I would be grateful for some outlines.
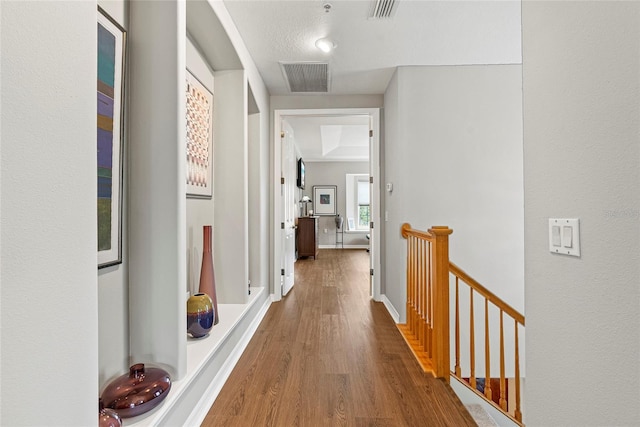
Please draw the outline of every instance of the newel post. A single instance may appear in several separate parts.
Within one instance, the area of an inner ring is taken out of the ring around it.
[[[449,249],[448,247],[449,235],[454,231],[445,226],[434,226],[427,231],[435,237],[435,242],[432,252],[432,262],[434,286],[434,307],[433,330],[434,366],[436,377],[445,379],[449,383],[450,371],[450,344],[449,321]]]

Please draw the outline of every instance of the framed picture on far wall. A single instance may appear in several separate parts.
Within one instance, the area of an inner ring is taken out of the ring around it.
[[[121,249],[122,245],[122,175],[123,169],[122,150],[124,130],[123,113],[126,31],[102,9],[98,7],[97,22],[97,228],[97,261],[100,268],[122,263]]]
[[[337,206],[336,201],[337,185],[317,185],[313,187],[313,193],[314,215],[325,216],[333,216],[337,215]]]

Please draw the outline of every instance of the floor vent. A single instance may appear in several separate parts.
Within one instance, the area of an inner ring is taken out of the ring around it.
[[[300,62],[286,63],[280,62],[286,80],[289,86],[290,91],[294,93],[310,92],[321,93],[327,93],[329,90],[329,82],[328,63],[316,62]]]
[[[391,18],[395,14],[396,6],[398,0],[375,0],[372,6],[370,16],[368,16],[372,19],[380,19]]]

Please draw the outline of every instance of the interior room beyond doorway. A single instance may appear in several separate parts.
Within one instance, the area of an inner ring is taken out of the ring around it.
[[[371,184],[371,178],[379,172],[378,139],[373,137],[377,134],[379,113],[377,109],[349,109],[341,111],[329,110],[298,110],[276,111],[276,126],[279,131],[280,146],[281,176],[296,182],[290,202],[294,204],[294,227],[296,231],[294,260],[308,258],[312,262],[322,255],[323,250],[337,249],[370,251],[375,243],[370,226],[376,217],[375,201],[379,199],[378,189]],[[291,205],[287,203],[286,184],[283,188],[282,213],[283,218]],[[283,237],[282,257],[286,259],[287,246]],[[375,297],[377,289],[372,279],[370,294]],[[377,259],[371,255],[370,261],[372,273]],[[291,288],[285,284],[281,295],[285,295]],[[283,151],[293,149],[293,157]],[[287,280],[285,264],[283,282]]]

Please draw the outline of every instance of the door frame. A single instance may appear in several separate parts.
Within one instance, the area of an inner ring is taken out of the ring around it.
[[[282,281],[281,270],[283,263],[283,242],[281,226],[282,218],[282,188],[281,181],[282,175],[281,152],[281,123],[283,118],[287,116],[312,116],[325,115],[329,116],[352,115],[369,115],[372,124],[373,136],[370,142],[373,146],[374,155],[369,158],[369,171],[374,180],[372,200],[378,202],[371,214],[376,230],[370,243],[373,247],[373,301],[382,301],[381,288],[381,262],[380,258],[381,240],[381,206],[380,190],[381,186],[380,163],[380,145],[381,119],[380,108],[328,108],[326,109],[274,109],[273,124],[273,148],[272,153],[273,177],[272,220],[272,255],[272,278],[273,282],[272,293],[272,301],[278,301],[282,299]]]

